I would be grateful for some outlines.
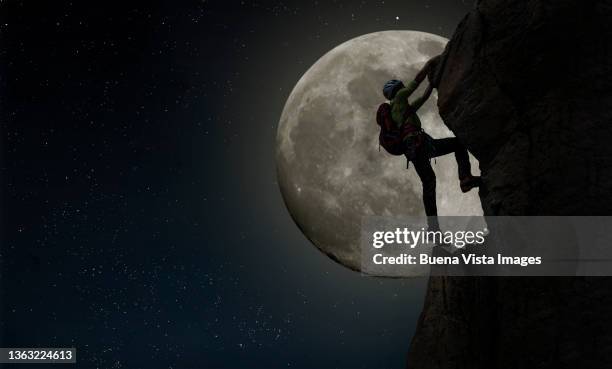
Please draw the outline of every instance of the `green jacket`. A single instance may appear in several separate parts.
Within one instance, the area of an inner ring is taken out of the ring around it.
[[[401,126],[405,123],[411,124],[420,129],[421,127],[421,122],[416,112],[425,102],[428,98],[423,96],[416,99],[412,102],[409,102],[408,98],[412,95],[419,85],[416,81],[412,81],[405,87],[399,91],[391,102],[391,116],[394,122],[399,126]],[[408,108],[411,108],[409,113],[407,114]]]

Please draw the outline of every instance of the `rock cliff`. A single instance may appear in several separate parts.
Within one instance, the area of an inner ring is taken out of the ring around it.
[[[558,0],[481,0],[462,21],[448,45],[438,72],[441,78],[438,88],[440,113],[445,123],[479,160],[484,183],[479,195],[486,215],[612,215],[612,1]],[[610,368],[612,348],[612,319],[608,313],[612,304],[612,289],[609,278],[525,278],[431,277],[424,308],[408,354],[407,367],[412,369],[549,368]]]

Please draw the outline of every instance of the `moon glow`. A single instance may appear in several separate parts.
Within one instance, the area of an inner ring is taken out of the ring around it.
[[[362,217],[370,215],[394,216],[411,215],[424,215],[421,183],[412,165],[406,170],[406,158],[388,155],[378,144],[378,127],[375,121],[375,114],[379,104],[385,101],[381,91],[384,83],[393,78],[409,82],[430,58],[442,52],[448,40],[436,35],[413,31],[386,31],[364,35],[345,42],[322,56],[300,79],[289,96],[282,113],[277,132],[276,155],[279,186],[289,212],[306,237],[320,250],[343,265],[354,270],[360,270],[360,234]],[[439,215],[481,215],[482,211],[476,190],[464,195],[460,192],[454,155],[448,155],[431,162],[437,177],[437,198]],[[452,136],[437,113],[436,92],[418,112],[424,128],[434,139]],[[478,167],[471,157],[475,175]],[[424,85],[414,95],[422,93]]]

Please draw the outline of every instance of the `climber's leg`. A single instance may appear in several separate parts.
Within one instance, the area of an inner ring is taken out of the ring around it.
[[[480,177],[472,176],[471,171],[471,166],[468,153],[464,146],[459,141],[456,137],[451,138],[437,139],[433,141],[434,154],[433,157],[436,157],[448,154],[454,151],[458,167],[458,176],[460,180],[460,187],[463,192],[467,192],[473,188],[480,186],[481,181]]]
[[[438,230],[439,228],[437,218],[436,191],[436,177],[432,167],[428,156],[423,152],[420,152],[413,161],[415,169],[422,182],[423,194],[423,201],[426,214],[428,217],[429,230]]]
[[[460,179],[467,177],[471,175],[471,166],[467,150],[461,144],[457,138],[453,137],[452,138],[434,139],[433,141],[434,153],[433,157],[443,156],[454,152],[458,167],[458,175]]]

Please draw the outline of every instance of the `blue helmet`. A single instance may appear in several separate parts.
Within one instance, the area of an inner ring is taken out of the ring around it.
[[[400,89],[404,88],[404,85],[402,81],[393,79],[386,82],[383,88],[383,94],[388,100],[392,100],[395,96],[395,95]]]

